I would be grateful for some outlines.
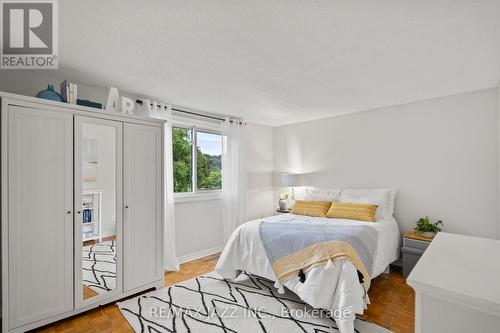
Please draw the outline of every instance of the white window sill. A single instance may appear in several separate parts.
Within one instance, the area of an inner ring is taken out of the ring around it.
[[[174,203],[192,202],[201,201],[218,200],[222,200],[222,191],[206,191],[208,192],[188,193],[184,194],[182,193],[174,194]]]

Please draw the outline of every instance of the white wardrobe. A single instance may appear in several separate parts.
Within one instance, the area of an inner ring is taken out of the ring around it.
[[[164,183],[163,178],[163,120],[111,112],[10,94],[0,92],[1,104],[1,203],[2,287],[2,332],[23,332],[150,288],[161,288],[163,284],[162,253]],[[102,208],[97,209],[84,200],[83,192],[94,188],[102,192]],[[94,230],[93,224],[98,214],[103,230],[102,240],[88,241]]]

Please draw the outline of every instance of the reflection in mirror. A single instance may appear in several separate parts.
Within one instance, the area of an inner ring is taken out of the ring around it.
[[[110,292],[116,288],[116,158],[116,127],[85,123],[82,126],[82,163],[81,167],[82,173],[82,200],[81,205],[83,246],[82,251],[82,268],[83,300],[93,297]]]

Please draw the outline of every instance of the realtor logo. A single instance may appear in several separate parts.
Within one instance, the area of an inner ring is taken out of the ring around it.
[[[58,69],[58,21],[57,0],[36,0],[26,1],[0,0],[0,16],[2,21],[0,37],[1,41],[1,56],[0,68],[5,69]]]

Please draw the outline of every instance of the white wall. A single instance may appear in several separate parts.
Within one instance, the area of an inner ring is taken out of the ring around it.
[[[498,101],[499,95],[497,89],[486,90],[336,117],[275,128],[274,136],[275,168],[276,173],[285,172],[307,173],[307,185],[335,188],[363,188],[394,187],[398,189],[395,212],[401,231],[406,232],[412,229],[417,218],[427,215],[445,220],[445,231],[495,238],[499,235],[499,160]]]
[[[221,222],[222,208],[220,200],[205,200],[207,201],[180,202],[175,204],[176,214],[176,255],[182,259],[191,258],[222,248],[222,226]],[[248,172],[248,219],[271,215],[273,210],[273,128],[261,125],[248,124],[247,130]],[[60,71],[43,71],[3,70],[0,75],[0,91],[4,91],[26,95],[35,96],[37,92],[46,88],[48,84],[53,84],[56,90],[59,91],[59,84],[64,78],[71,79],[71,77],[64,77]],[[79,98],[88,99],[105,104],[108,88],[85,84],[77,82]],[[134,95],[127,92],[127,96]]]
[[[190,202],[179,202],[175,204],[176,226],[176,253],[181,262],[220,251],[223,245],[222,238],[222,203],[219,198],[214,200],[206,200]]]
[[[272,215],[274,209],[276,205],[273,199],[274,185],[273,181],[274,173],[274,145],[273,128],[249,123],[247,130],[247,163],[248,177],[247,182],[248,186],[247,205],[247,214],[248,220],[250,220]]]

